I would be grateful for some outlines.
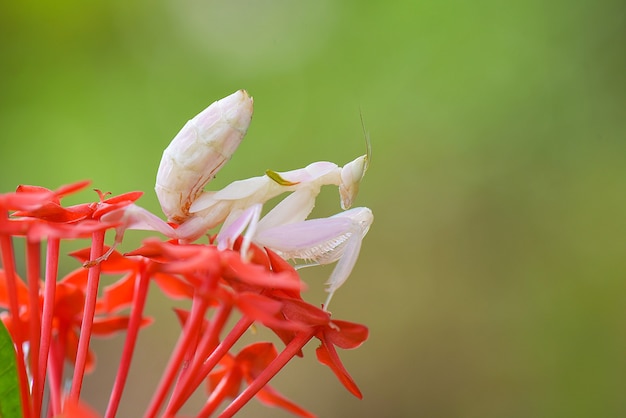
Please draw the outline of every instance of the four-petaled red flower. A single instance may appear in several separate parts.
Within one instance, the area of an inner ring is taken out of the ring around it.
[[[38,249],[41,242],[49,240],[49,254],[55,254],[61,239],[92,237],[93,246],[70,254],[85,266],[56,281],[56,259],[42,281],[36,272],[41,270],[33,259],[27,280],[21,280],[10,264],[0,271],[0,307],[7,309],[0,316],[16,342],[29,342],[34,349],[50,350],[40,360],[40,366],[32,359],[36,380],[33,386],[33,402],[23,396],[25,416],[38,416],[47,363],[49,384],[61,388],[64,360],[77,365],[78,387],[67,400],[64,413],[74,415],[84,407],[78,397],[83,372],[92,372],[96,358],[87,345],[91,335],[106,336],[126,329],[128,336],[107,416],[113,416],[119,403],[138,330],[152,321],[142,316],[148,280],[154,281],[169,298],[193,300],[191,312],[176,310],[184,329],[146,416],[156,416],[169,390],[173,393],[164,416],[173,416],[198,385],[206,378],[210,394],[200,416],[209,416],[227,397],[235,400],[222,412],[228,417],[254,396],[266,405],[279,407],[299,416],[310,418],[312,414],[281,395],[267,383],[293,356],[302,356],[302,347],[314,336],[322,342],[316,351],[319,362],[329,366],[349,392],[360,398],[361,393],[337,355],[336,347],[347,349],[358,347],[369,335],[365,326],[345,321],[332,320],[329,312],[305,302],[300,294],[306,287],[293,267],[274,252],[249,244],[245,258],[239,253],[243,238],[236,239],[231,249],[220,249],[212,244],[184,244],[177,241],[146,240],[137,250],[124,254],[103,245],[105,231],[114,229],[119,239],[128,225],[121,221],[124,215],[104,216],[129,209],[142,193],[134,192],[110,198],[98,191],[99,202],[63,207],[60,198],[86,187],[86,181],[52,190],[33,186],[20,186],[15,193],[0,195],[0,207],[6,215],[0,218],[0,237],[25,236],[30,249]],[[230,348],[253,323],[260,323],[273,330],[287,346],[280,354],[270,342],[254,343],[231,355]],[[239,312],[241,319],[224,338],[219,338],[233,311]],[[52,413],[61,413],[60,390],[51,387]],[[96,294],[101,275],[114,275],[114,281]],[[14,250],[3,240],[3,261]],[[40,335],[32,324],[42,324],[45,333]],[[129,307],[131,314],[120,314],[121,310]],[[244,381],[248,386],[240,393]]]

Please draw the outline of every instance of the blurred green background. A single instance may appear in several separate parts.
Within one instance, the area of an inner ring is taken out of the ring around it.
[[[274,381],[275,388],[322,417],[626,417],[626,195],[626,6],[623,1],[404,1],[388,2],[336,1],[162,0],[71,2],[2,2],[0,15],[0,191],[12,191],[20,182],[53,187],[82,179],[92,179],[94,187],[113,192],[146,191],[139,204],[159,214],[153,187],[161,152],[185,122],[211,102],[243,87],[255,97],[255,113],[249,133],[233,159],[210,187],[216,189],[234,180],[262,174],[265,169],[288,170],[322,159],[344,164],[365,151],[359,111],[373,140],[373,160],[355,205],[372,207],[376,218],[351,279],[336,295],[331,306],[334,317],[368,324],[372,336],[360,349],[339,353],[365,395],[356,401],[315,358],[312,343],[303,359],[294,360]],[[155,290],[149,312],[159,319],[142,337],[120,416],[140,416],[179,331],[168,302]],[[101,413],[107,401],[122,337],[95,343],[101,368],[86,380],[84,395]],[[323,301],[322,286],[330,268],[302,272],[311,287],[306,299],[316,303]],[[314,216],[326,216],[340,210],[335,189],[321,194]],[[253,402],[240,415],[251,417],[289,416]],[[129,233],[127,247],[137,245],[143,235]],[[96,199],[92,192],[81,195],[81,200]]]

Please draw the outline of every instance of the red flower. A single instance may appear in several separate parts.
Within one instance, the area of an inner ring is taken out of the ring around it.
[[[316,352],[319,361],[323,364],[329,366],[344,386],[357,397],[362,399],[362,395],[356,384],[343,365],[337,353],[335,346],[345,349],[351,349],[359,347],[368,337],[368,329],[364,325],[340,320],[331,320],[330,313],[298,299],[283,299],[283,314],[287,320],[308,324],[311,327],[309,333],[319,339],[321,343]],[[300,334],[292,332],[276,329],[272,329],[288,346]]]
[[[149,418],[158,415],[167,394],[171,395],[164,414],[173,417],[197,387],[207,380],[210,394],[201,416],[210,414],[227,398],[236,398],[224,409],[223,416],[231,416],[253,397],[267,405],[282,408],[298,416],[314,416],[277,392],[267,383],[295,356],[302,356],[302,349],[314,336],[321,341],[316,353],[319,361],[328,366],[350,392],[360,398],[361,392],[341,362],[335,347],[346,349],[356,348],[368,338],[368,330],[364,325],[332,319],[330,313],[303,300],[301,292],[306,287],[293,267],[276,253],[252,244],[241,257],[241,236],[233,244],[233,249],[220,250],[213,244],[202,245],[149,239],[137,250],[122,255],[114,249],[126,229],[144,222],[171,237],[176,235],[167,233],[172,227],[134,204],[142,193],[134,192],[111,197],[97,190],[99,201],[67,207],[61,206],[60,199],[87,186],[88,182],[80,182],[52,190],[34,186],[20,186],[15,193],[0,194],[0,252],[3,264],[0,274],[0,307],[8,308],[0,317],[12,334],[16,348],[23,412],[26,417],[40,416],[45,382],[49,385],[50,413],[78,416],[90,413],[80,402],[80,390],[84,373],[94,370],[95,358],[89,347],[90,335],[106,336],[119,331],[127,332],[121,359],[106,416],[114,416],[120,401],[140,328],[152,322],[143,313],[150,280],[154,281],[169,298],[192,300],[191,311],[176,310],[184,328],[146,413]],[[60,240],[91,236],[92,247],[70,254],[88,268],[79,268],[57,281],[58,257]],[[254,343],[233,354],[229,351],[254,323],[262,324],[274,331],[287,346],[280,354],[270,342]],[[15,272],[12,236],[27,236],[27,280],[22,280]],[[65,360],[75,364],[70,395],[63,401],[62,385]],[[117,239],[112,247],[104,247],[104,236],[107,229],[115,229]],[[47,247],[45,278],[42,282],[41,247],[45,239]],[[239,321],[224,333],[232,313],[237,311],[242,315]],[[100,279],[114,274],[114,282],[100,288]],[[24,342],[30,342],[29,353],[19,350]],[[121,310],[130,307],[130,314],[120,314]]]
[[[223,399],[236,397],[243,381],[250,383],[256,379],[278,355],[277,350],[271,342],[260,342],[249,345],[241,350],[236,356],[228,355],[224,357],[220,363],[221,368],[210,373],[207,384],[210,396],[205,407],[204,412],[212,411],[220,404]],[[263,387],[254,397],[267,406],[279,407],[301,417],[314,417],[314,415],[286,398],[268,384]]]
[[[109,313],[122,309],[131,305],[135,289],[136,280],[142,267],[142,261],[137,257],[130,257],[124,256],[117,251],[112,251],[107,259],[100,262],[101,273],[116,275],[126,273],[123,277],[116,279],[110,286],[105,286],[102,292],[102,296],[97,303],[96,312],[101,313],[105,312]],[[193,295],[193,288],[186,282],[177,276],[170,274],[154,271],[150,277],[163,292],[167,296],[174,299],[190,299]],[[89,269],[81,268],[69,274],[64,280],[73,283],[86,283]],[[86,248],[69,254],[83,264],[89,261],[90,248]]]
[[[52,324],[55,349],[60,349],[65,359],[73,364],[76,358],[76,352],[78,345],[79,333],[82,322],[85,297],[86,275],[73,273],[67,276],[56,285]],[[128,316],[111,314],[124,306],[111,306],[112,309],[94,318],[93,334],[101,336],[109,336],[119,331],[125,330],[128,324]],[[24,330],[28,330],[27,324],[29,320],[30,310],[28,299],[28,289],[24,281],[18,278],[17,284],[19,301],[21,307],[19,319]],[[8,301],[5,283],[4,272],[0,269],[0,307],[8,308]],[[6,312],[2,312],[0,316],[10,332],[15,328],[14,319]],[[89,351],[86,372],[93,371],[95,364],[95,355]],[[144,318],[141,325],[145,326],[152,322],[149,318]],[[26,341],[30,340],[32,336],[26,335]],[[86,271],[82,269],[77,272]]]
[[[345,349],[353,349],[359,347],[368,337],[368,329],[363,325],[341,320],[335,320],[317,331],[316,337],[320,340],[321,344],[316,350],[317,357],[320,362],[330,367],[340,381],[352,394],[360,399],[362,398],[362,394],[353,379],[343,365],[337,353],[335,346]]]

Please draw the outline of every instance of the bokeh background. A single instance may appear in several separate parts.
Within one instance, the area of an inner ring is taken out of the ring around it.
[[[322,159],[342,164],[365,152],[360,111],[372,138],[373,160],[355,205],[371,207],[376,217],[351,280],[336,294],[331,307],[335,317],[368,324],[372,336],[360,349],[339,353],[365,395],[362,401],[353,398],[315,358],[312,345],[273,381],[276,388],[322,417],[626,417],[626,75],[626,7],[622,1],[417,1],[161,0],[69,2],[3,2],[0,8],[0,191],[10,191],[22,182],[50,187],[89,178],[95,187],[113,192],[146,191],[139,203],[159,214],[153,187],[161,152],[184,123],[211,102],[244,87],[255,97],[255,113],[249,133],[233,159],[210,187],[263,173],[265,169],[288,170]],[[170,306],[155,288],[148,312],[158,320],[142,337],[120,416],[141,416],[179,330]],[[122,338],[94,342],[101,369],[85,381],[85,399],[102,412],[107,401]],[[311,301],[323,301],[322,284],[331,269],[302,271],[311,288],[306,297]],[[322,192],[314,216],[327,216],[340,210],[335,189]],[[251,417],[289,416],[253,402],[240,415]],[[129,232],[126,247],[136,246],[143,236]],[[80,200],[94,200],[94,193],[84,193]],[[77,267],[69,260],[64,270]]]

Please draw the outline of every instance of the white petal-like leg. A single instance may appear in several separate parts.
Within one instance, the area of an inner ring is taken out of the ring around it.
[[[258,230],[260,231],[267,230],[280,225],[289,224],[304,221],[308,216],[312,210],[315,204],[315,200],[320,191],[320,188],[306,188],[297,190],[284,199],[279,203],[259,221]]]
[[[303,168],[282,172],[276,172],[269,170],[265,173],[279,184],[283,184],[290,183],[294,185],[303,185],[307,188],[310,183],[317,183],[318,185],[327,184],[338,184],[340,172],[340,168],[334,163],[323,161],[318,162],[314,162]]]
[[[367,208],[355,208],[327,218],[314,219],[277,226],[264,230],[259,229],[254,239],[255,243],[272,249],[287,259],[300,259],[314,262],[318,264],[328,264],[338,261],[327,283],[329,295],[325,305],[325,310],[333,294],[348,278],[357,260],[362,241],[373,221],[373,216],[371,210]]]
[[[176,230],[170,226],[167,222],[143,208],[134,204],[132,204],[115,211],[107,214],[102,217],[102,221],[115,221],[123,223],[118,228],[137,230],[142,230],[157,231],[170,238],[176,238]]]
[[[314,219],[278,226],[258,232],[254,239],[255,243],[268,247],[280,254],[285,259],[298,259],[314,261],[319,264],[327,264],[336,261],[340,255],[341,245],[347,238],[344,233],[351,230],[353,223],[349,218],[326,218]]]
[[[100,219],[104,222],[115,222],[120,224],[115,229],[115,236],[114,243],[106,253],[94,260],[91,260],[85,263],[85,267],[91,267],[108,258],[122,241],[126,230],[130,229],[156,231],[161,233],[169,238],[176,238],[176,230],[160,218],[143,208],[134,204],[131,204],[124,207],[106,214]]]
[[[309,215],[315,204],[315,199],[324,185],[338,185],[340,190],[342,208],[345,209],[350,206],[358,190],[358,185],[367,167],[367,156],[362,156],[342,168],[331,162],[317,162],[300,169],[283,172],[267,170],[266,175],[233,182],[219,191],[201,193],[191,204],[188,209],[188,215],[176,231],[179,239],[191,242],[203,235],[208,230],[224,222],[223,228],[227,228],[233,222],[247,209],[257,204],[262,204],[283,193],[290,192],[293,193],[281,202],[260,221],[259,228],[265,230],[279,225],[303,221]]]
[[[259,220],[262,208],[262,204],[255,204],[245,210],[232,214],[237,217],[231,222],[220,230],[216,240],[218,249],[223,250],[228,248],[232,248],[232,246],[237,237],[243,233],[243,231],[247,229],[241,248],[240,253],[245,260],[247,256],[247,251],[250,245],[252,238],[256,232],[257,225]]]
[[[327,309],[331,299],[335,292],[345,283],[352,271],[355,265],[359,255],[364,235],[359,225],[354,223],[349,237],[345,243],[342,254],[326,284],[327,286],[326,291],[328,292],[328,296],[324,304],[324,309]]]

